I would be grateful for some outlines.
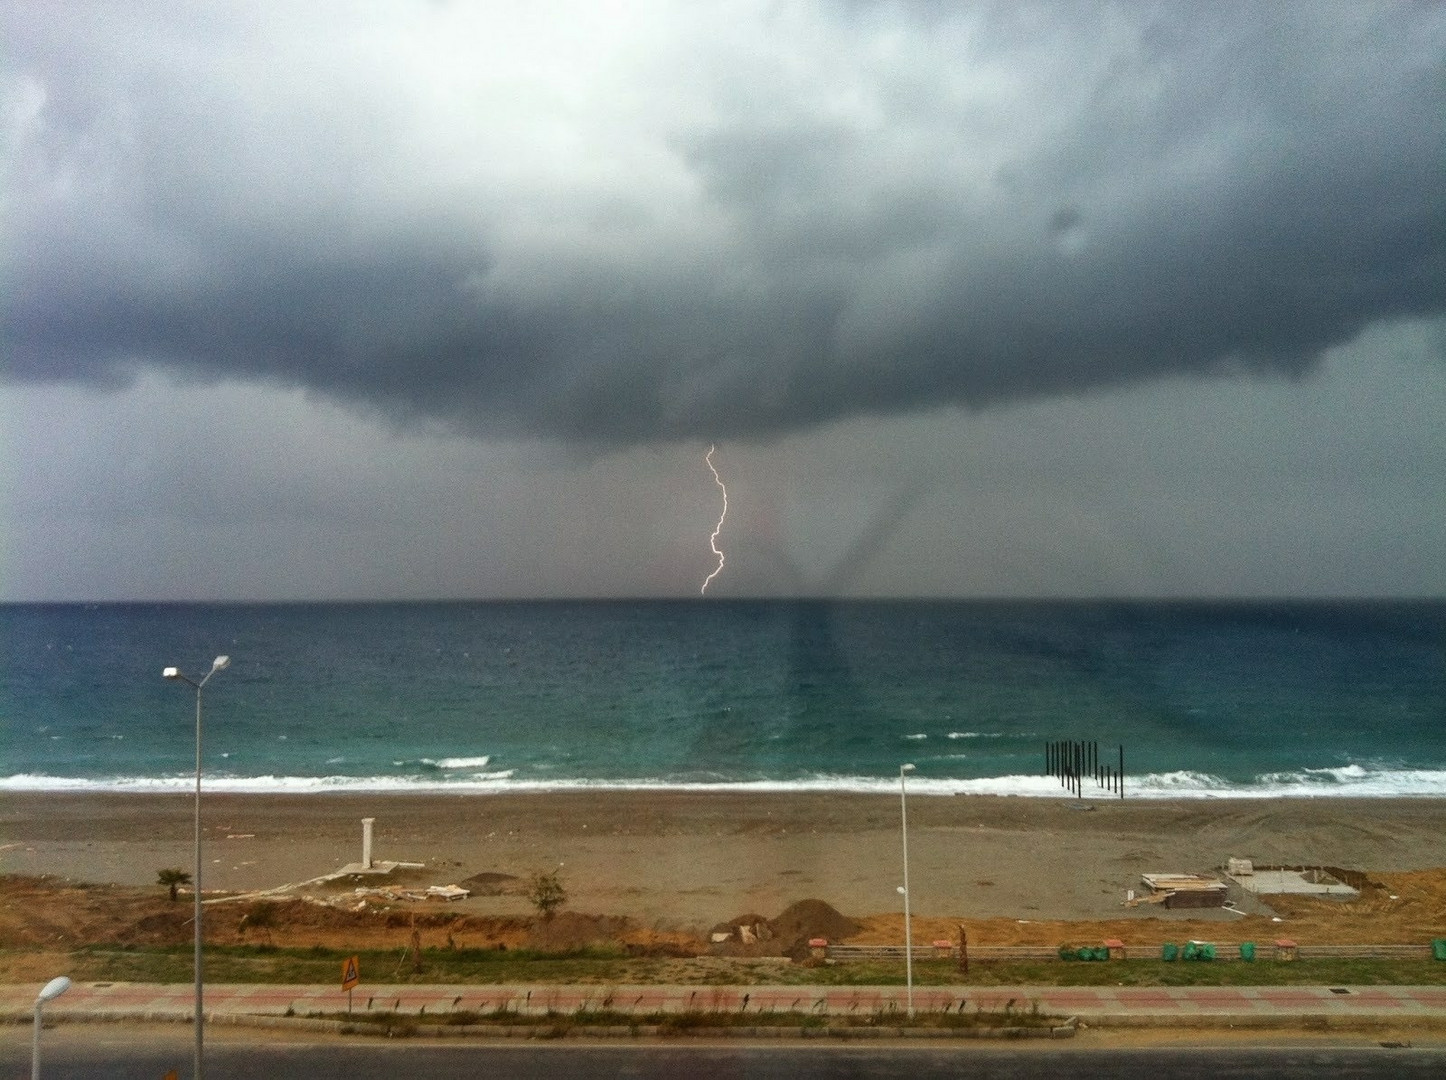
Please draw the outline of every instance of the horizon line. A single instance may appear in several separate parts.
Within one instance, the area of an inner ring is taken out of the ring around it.
[[[893,595],[841,595],[799,593],[705,597],[672,594],[531,596],[334,597],[260,598],[34,598],[0,599],[0,607],[66,606],[70,607],[211,605],[216,606],[379,605],[676,603],[696,605],[746,603],[941,603],[1017,604],[1040,603],[1067,604],[1200,604],[1429,603],[1446,601],[1446,594],[1419,593],[1343,594],[1128,594],[1106,595],[1061,594]]]

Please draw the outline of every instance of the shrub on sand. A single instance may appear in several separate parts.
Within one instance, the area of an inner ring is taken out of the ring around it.
[[[527,896],[544,921],[550,921],[556,909],[566,902],[567,894],[557,871],[546,872],[538,870],[529,876]]]
[[[189,873],[180,868],[172,867],[159,870],[157,880],[158,884],[169,887],[169,899],[173,902],[178,901],[178,887],[190,883],[192,879]]]

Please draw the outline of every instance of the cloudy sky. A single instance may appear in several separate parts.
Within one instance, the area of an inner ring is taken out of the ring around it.
[[[0,231],[0,599],[689,596],[716,564],[708,544],[722,501],[703,457],[709,445],[728,489],[724,568],[707,595],[1071,596],[1446,595],[1446,5],[1438,3],[965,3],[761,0],[182,4],[0,0]]]

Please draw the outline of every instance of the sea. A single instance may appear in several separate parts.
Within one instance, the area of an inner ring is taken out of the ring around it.
[[[1105,763],[1125,762],[1124,798],[1446,796],[1446,602],[1113,602],[722,600],[683,601],[197,604],[0,604],[0,791],[184,791],[194,783],[196,690],[161,674],[170,665],[199,682],[219,654],[231,659],[201,691],[206,789],[246,792],[380,791],[513,792],[589,788],[705,790],[897,792],[907,762],[909,792],[1075,797],[1045,770],[1047,742],[1089,740]],[[1082,797],[1119,797],[1086,777]]]

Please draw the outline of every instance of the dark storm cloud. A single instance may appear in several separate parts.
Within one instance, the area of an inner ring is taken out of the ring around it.
[[[262,8],[252,17],[203,8],[187,21],[129,4],[74,6],[64,19],[20,5],[8,11],[3,342],[11,379],[113,381],[151,364],[198,375],[293,384],[405,418],[440,419],[480,433],[615,442],[770,435],[853,415],[1071,393],[1177,372],[1298,372],[1373,322],[1446,311],[1446,7],[1427,4],[1006,5],[787,5],[731,12],[667,4],[579,29],[564,3],[515,28],[510,6],[468,22],[457,7],[390,5],[362,24],[353,10]]]

